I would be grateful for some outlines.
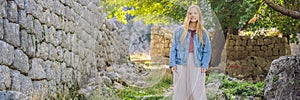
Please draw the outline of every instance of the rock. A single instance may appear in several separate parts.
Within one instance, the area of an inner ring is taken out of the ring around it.
[[[0,56],[1,54],[0,59],[0,64],[7,65],[11,65],[13,62],[14,56],[13,51],[14,53],[14,47],[5,42],[0,40]]]
[[[11,83],[10,70],[7,66],[4,66],[0,65],[0,91],[6,90],[6,89],[11,87]]]
[[[32,98],[27,96],[24,94],[19,92],[9,91],[0,91],[0,99],[3,100],[31,100]]]
[[[265,98],[270,99],[277,99],[279,100],[288,98],[293,100],[300,99],[300,74],[300,55],[296,56],[283,56],[278,59],[274,60],[271,65],[270,70],[266,78],[265,83],[264,90],[263,88]]]
[[[44,65],[43,63],[45,62],[41,59],[39,58],[35,58],[31,60],[31,69],[29,70],[28,75],[31,79],[42,79],[46,78],[46,74],[44,70],[42,65]]]
[[[12,67],[20,71],[22,72],[20,73],[28,73],[29,69],[29,59],[26,54],[24,54],[21,50],[17,49],[14,51],[14,58],[13,65]]]

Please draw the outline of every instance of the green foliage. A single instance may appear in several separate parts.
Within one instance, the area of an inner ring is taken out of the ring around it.
[[[275,27],[280,30],[280,32],[284,34],[289,38],[289,42],[292,43],[299,43],[299,40],[296,38],[297,34],[297,30],[299,33],[300,21],[299,19],[294,19],[291,17],[280,14],[282,13],[277,12],[271,8],[266,4],[263,2],[262,2],[258,11],[257,12],[258,18],[255,22],[254,24],[250,24],[250,26],[248,30],[257,30],[263,28],[270,28]],[[286,4],[286,6],[288,2],[291,3],[295,2],[296,1],[292,1],[276,0],[278,1],[273,3],[280,4]],[[289,4],[288,8],[292,9],[296,9],[291,7],[291,6],[293,6]],[[300,3],[298,3],[298,8],[300,5]]]
[[[192,4],[198,4],[200,0],[186,0],[182,1],[178,0],[142,0],[137,2],[136,0],[105,0],[101,2],[105,7],[104,6],[105,9],[109,14],[108,18],[116,17],[119,20],[124,24],[128,23],[127,22],[126,18],[126,14],[128,14],[132,16],[135,16],[134,20],[141,20],[141,19],[147,24],[168,24],[173,21],[176,22],[183,22],[183,21],[185,17],[187,8]],[[127,11],[121,9],[128,8],[128,10]]]
[[[119,98],[128,100],[132,100],[141,99],[146,96],[151,96],[146,99],[152,100],[156,100],[161,99],[164,97],[163,95],[165,91],[164,90],[168,89],[172,83],[172,75],[170,74],[165,74],[165,75],[160,82],[153,86],[154,87],[143,88],[131,86],[126,87],[123,89],[119,89],[115,90],[115,93]]]
[[[213,9],[218,17],[219,20],[224,30],[225,28],[225,31],[228,27],[232,27],[238,29],[242,28],[246,23],[249,19],[251,19],[256,12],[259,6],[259,4],[260,2],[256,0],[209,0]]]
[[[223,91],[227,98],[233,98],[235,96],[249,96],[262,97],[263,95],[262,90],[264,85],[264,81],[262,82],[261,82],[254,84],[249,82],[245,82],[231,81],[227,80],[226,77],[224,77],[222,85],[220,87],[221,90]]]

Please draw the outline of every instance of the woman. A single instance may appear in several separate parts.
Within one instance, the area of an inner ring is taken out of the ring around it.
[[[208,68],[209,62],[210,62],[211,52],[210,42],[209,37],[203,26],[202,21],[202,17],[200,9],[197,5],[191,5],[188,10],[185,18],[184,25],[176,29],[174,33],[172,45],[170,52],[170,65],[171,69],[174,74],[174,93],[173,100],[205,100],[207,99],[205,91],[205,73]]]

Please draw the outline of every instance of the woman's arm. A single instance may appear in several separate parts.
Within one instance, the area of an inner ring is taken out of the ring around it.
[[[201,66],[204,68],[208,69],[211,56],[211,46],[209,37],[207,33],[206,32],[205,30],[203,33],[203,37],[205,44],[205,46],[202,51],[202,56],[203,54],[202,58],[202,62]]]
[[[176,66],[176,55],[177,57],[176,53],[177,55],[176,51],[177,53],[176,47],[178,44],[177,45],[178,41],[177,38],[178,40],[177,35],[180,30],[180,28],[177,28],[174,33],[173,36],[172,45],[170,50],[170,54],[169,63],[170,61],[169,67],[171,68],[175,66]]]

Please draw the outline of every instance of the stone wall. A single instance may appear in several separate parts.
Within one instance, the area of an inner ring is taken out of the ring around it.
[[[150,48],[151,62],[156,64],[160,64],[169,65],[170,47],[171,49],[172,44],[173,32],[167,29],[160,26],[153,26],[151,30],[151,39]]]
[[[233,35],[229,34],[227,38],[226,49],[227,54],[226,69],[226,74],[240,79],[244,79],[252,81],[259,81],[264,80],[269,70],[270,65],[273,60],[279,58],[280,56],[289,55],[291,54],[290,47],[286,38],[274,37],[256,36],[251,39],[250,37],[246,36],[241,36]]]
[[[119,30],[114,27],[107,21],[106,16],[103,12],[99,0],[1,0],[0,3],[0,94],[0,98],[25,99],[44,99],[73,98],[76,96],[87,96],[98,87],[100,80],[98,69],[102,69],[115,63],[125,62],[128,55],[128,49],[129,39]]]
[[[290,43],[291,49],[291,54],[294,55],[299,55],[300,53],[300,42],[299,44],[293,43],[291,45]],[[300,41],[300,33],[297,34],[298,41]]]
[[[290,47],[286,38],[275,37],[257,36],[253,37],[253,39],[247,36],[241,36],[233,35],[229,34],[227,40],[226,48],[227,54],[227,60],[241,60],[249,56],[255,56],[271,60],[279,58],[281,56],[291,54]]]

